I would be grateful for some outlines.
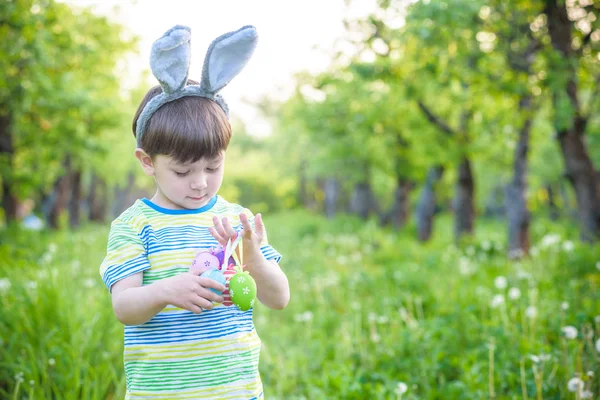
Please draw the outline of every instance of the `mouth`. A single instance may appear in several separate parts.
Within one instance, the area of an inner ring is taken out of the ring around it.
[[[204,196],[198,197],[194,197],[188,196],[188,198],[194,201],[198,201],[203,200],[206,196],[205,194]]]

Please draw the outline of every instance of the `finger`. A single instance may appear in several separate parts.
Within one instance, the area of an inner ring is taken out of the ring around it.
[[[193,302],[204,310],[211,310],[213,307],[213,303],[210,301],[200,296],[198,296]]]
[[[251,225],[247,216],[244,212],[239,215],[243,228],[243,236],[246,238],[250,238],[253,230],[252,229]]]
[[[215,228],[213,227],[209,227],[209,231],[210,233],[220,244],[225,245],[226,245],[227,240],[219,234]]]
[[[265,235],[266,230],[262,219],[262,216],[259,212],[255,217],[255,229],[256,233],[261,237],[261,240]]]
[[[193,275],[199,276],[203,273],[211,269],[211,267],[203,264],[199,265],[198,264],[191,267],[190,268],[190,273],[195,274]]]
[[[195,314],[199,314],[203,312],[203,311],[202,307],[199,306],[190,302],[191,303],[185,304],[185,305],[184,309],[188,310],[194,313]]]
[[[227,241],[228,238],[222,224],[220,218],[219,220],[218,216],[214,216],[213,219],[214,228],[219,235],[223,238],[223,240]]]
[[[233,228],[231,224],[227,218],[225,218],[227,217],[223,218],[223,227],[227,235],[227,237],[232,238],[232,241],[236,236],[237,238],[237,233]]]
[[[198,283],[204,288],[212,288],[218,290],[222,292],[226,290],[225,286],[213,279],[208,278],[204,277],[199,277],[198,279]]]
[[[223,303],[224,299],[223,297],[205,288],[202,288],[198,290],[198,294],[200,297],[205,299],[210,302]]]

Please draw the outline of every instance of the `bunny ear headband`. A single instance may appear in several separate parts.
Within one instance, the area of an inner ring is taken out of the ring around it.
[[[218,92],[237,76],[248,62],[256,46],[258,37],[256,30],[253,26],[245,26],[236,31],[223,34],[213,41],[209,47],[204,61],[200,85],[186,85],[191,55],[190,47],[191,29],[185,26],[175,25],[153,44],[150,59],[151,70],[163,89],[162,93],[152,98],[145,106],[138,119],[136,127],[136,134],[137,146],[141,148],[141,140],[150,117],[164,104],[186,96],[196,96],[208,98],[218,103],[229,117],[228,106]]]

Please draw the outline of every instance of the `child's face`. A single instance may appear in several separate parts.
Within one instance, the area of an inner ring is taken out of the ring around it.
[[[154,176],[158,187],[157,194],[152,200],[161,207],[172,209],[197,209],[207,204],[212,197],[216,195],[222,183],[224,172],[225,152],[222,152],[216,159],[202,159],[196,162],[182,164],[165,155],[157,155],[148,165],[147,160],[140,160],[146,173]]]

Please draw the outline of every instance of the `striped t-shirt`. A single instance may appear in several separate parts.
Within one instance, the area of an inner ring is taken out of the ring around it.
[[[174,306],[168,306],[148,322],[137,326],[124,326],[124,359],[128,399],[202,399],[207,398],[230,399],[254,399],[264,397],[258,367],[261,344],[252,320],[252,309],[244,312],[232,305],[228,290],[223,293],[225,301],[197,315]],[[254,217],[250,211],[236,204],[232,204],[216,195],[206,206],[193,210],[171,210],[160,207],[146,199],[138,200],[112,223],[108,241],[107,255],[100,268],[101,276],[109,290],[115,282],[143,271],[143,286],[187,271],[197,252],[207,250],[218,245],[207,229],[213,226],[213,216],[227,217],[237,231],[242,229],[238,214],[245,212],[254,228]],[[281,256],[265,239],[260,248],[266,258],[279,262]],[[225,271],[228,280],[234,271]]]

